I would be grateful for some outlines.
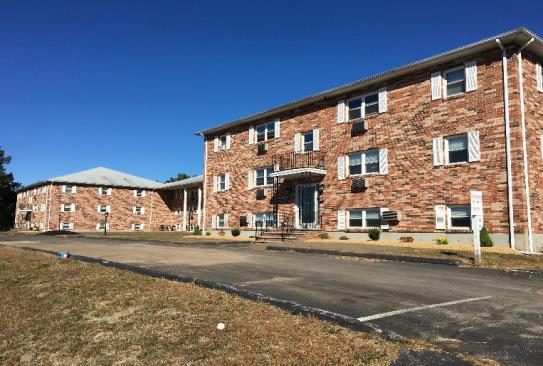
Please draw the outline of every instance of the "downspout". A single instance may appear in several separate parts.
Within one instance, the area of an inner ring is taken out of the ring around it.
[[[533,254],[533,237],[532,232],[531,209],[528,170],[527,144],[526,137],[525,108],[523,76],[522,51],[535,40],[532,37],[524,46],[520,48],[517,55],[518,61],[519,82],[521,113],[521,119],[522,141],[523,153],[524,175],[524,181],[526,196],[526,213],[527,217],[528,239],[528,252]]]
[[[53,184],[52,181],[49,187],[49,198],[48,207],[47,212],[48,210],[47,225],[47,231],[50,231],[50,226],[51,210],[52,200],[53,188]]]
[[[502,52],[502,64],[504,109],[505,131],[506,158],[507,178],[508,209],[509,223],[509,233],[510,245],[513,250],[515,250],[514,222],[513,209],[512,173],[511,162],[510,133],[510,123],[509,100],[508,74],[507,69],[507,53],[499,39],[495,39]]]
[[[202,228],[202,232],[206,232],[206,218],[207,196],[207,162],[208,152],[207,143],[207,139],[204,135],[204,172],[203,193],[203,207]]]
[[[153,232],[152,231],[152,227],[153,211],[153,202],[155,189],[153,188],[151,192],[151,210],[149,220],[149,231]]]

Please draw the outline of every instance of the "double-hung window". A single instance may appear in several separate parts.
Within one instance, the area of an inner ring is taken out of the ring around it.
[[[106,205],[100,205],[99,208],[99,213],[103,214],[108,212],[108,206]]]
[[[65,188],[65,193],[73,193],[74,191],[75,190],[73,185],[66,185]]]
[[[364,115],[365,116],[379,113],[379,93],[373,93],[364,96],[352,99],[348,101],[348,112],[349,120],[354,120],[360,118]]]
[[[221,174],[217,176],[217,185],[218,191],[225,191],[226,189],[226,174]]]
[[[349,175],[356,175],[374,173],[379,173],[379,150],[370,150],[365,152],[355,153],[349,155]]]
[[[134,213],[135,215],[139,215],[143,214],[143,207],[141,206],[135,206],[134,209]]]
[[[269,185],[273,184],[273,178],[269,176],[273,171],[273,167],[264,167],[266,168],[261,168],[256,170],[255,173],[255,184],[257,187],[262,186]]]
[[[68,203],[66,203],[62,205],[62,212],[72,212],[72,204]]]
[[[133,224],[133,231],[142,231],[144,226],[143,224],[139,223],[135,224]]]
[[[471,212],[469,205],[456,205],[454,206],[449,206],[449,227],[452,229],[469,229],[471,226],[470,212]]]
[[[269,123],[260,125],[256,127],[257,141],[258,142],[262,142],[274,139],[275,137],[275,122],[271,122]]]
[[[303,134],[302,135],[303,152],[312,152],[314,149],[314,131],[310,131]]]
[[[99,190],[100,195],[104,196],[111,195],[111,188],[105,187],[100,187]]]
[[[460,136],[445,137],[445,146],[448,162],[450,164],[466,162],[468,161],[468,140],[467,135],[458,135]]]
[[[444,73],[444,77],[446,86],[446,96],[452,96],[465,93],[466,91],[466,86],[465,67],[455,69],[451,70]]]
[[[380,209],[376,209],[353,209],[349,210],[349,228],[365,228],[380,227]]]
[[[217,222],[216,228],[225,228],[226,226],[226,214],[222,213],[224,214],[218,214],[216,218]]]
[[[271,212],[265,212],[263,213],[259,213],[255,214],[255,225],[260,226],[261,224],[264,228],[273,227],[274,222],[273,213]]]
[[[227,135],[223,135],[218,137],[218,150],[221,151],[226,150],[227,148]]]

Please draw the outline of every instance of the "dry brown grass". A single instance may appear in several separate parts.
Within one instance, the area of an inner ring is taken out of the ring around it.
[[[59,260],[51,256],[8,247],[0,246],[0,364],[160,364],[227,365],[268,364],[273,365],[362,364],[387,365],[397,357],[400,345],[386,341],[374,335],[350,331],[315,319],[292,315],[274,307],[192,285],[157,279],[91,264]],[[225,331],[215,330],[218,322],[226,323]]]

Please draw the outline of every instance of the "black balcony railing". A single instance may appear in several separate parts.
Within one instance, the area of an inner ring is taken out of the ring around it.
[[[326,169],[325,162],[325,153],[318,151],[312,151],[314,152],[296,153],[291,153],[280,155],[273,155],[272,160],[273,164],[276,170],[281,171],[300,168],[311,168]]]

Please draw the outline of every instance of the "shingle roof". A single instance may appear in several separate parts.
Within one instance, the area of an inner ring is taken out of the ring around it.
[[[161,189],[172,189],[185,187],[202,185],[204,180],[203,175],[193,177],[189,178],[164,184],[161,187]]]
[[[345,94],[363,87],[384,82],[392,78],[400,77],[419,70],[451,61],[457,58],[492,49],[497,49],[496,39],[500,39],[504,46],[512,44],[523,45],[533,37],[535,41],[526,49],[539,57],[543,58],[543,40],[534,33],[525,28],[520,28],[504,33],[473,43],[418,61],[380,73],[334,88],[275,107],[235,120],[220,124],[202,131],[196,132],[196,135],[205,136],[215,134],[233,127],[238,126],[266,118],[274,118],[280,113],[295,109],[315,102],[333,98],[338,98]]]

